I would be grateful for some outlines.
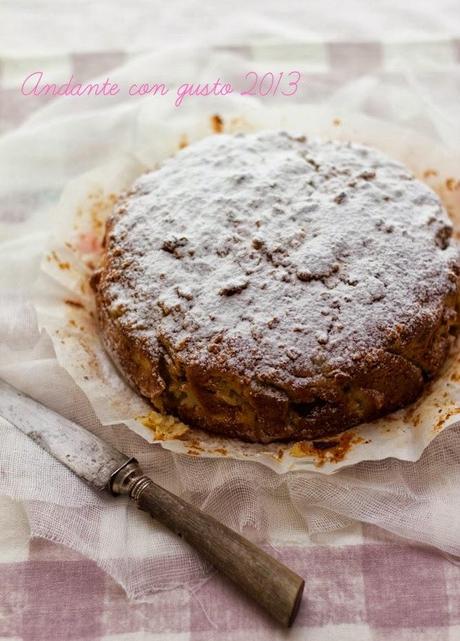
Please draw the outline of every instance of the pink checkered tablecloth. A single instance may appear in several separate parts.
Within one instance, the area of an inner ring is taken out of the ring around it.
[[[0,505],[0,639],[11,641],[84,641],[177,641],[294,639],[310,641],[460,641],[460,566],[437,551],[396,539],[370,526],[357,525],[339,536],[324,537],[307,546],[277,544],[274,554],[306,578],[305,594],[299,615],[292,630],[287,634],[244,599],[225,580],[215,575],[195,590],[178,589],[158,593],[150,603],[131,603],[117,584],[91,561],[67,549],[42,540],[28,540],[27,524],[20,507],[5,499]],[[103,51],[95,53],[57,53],[51,62],[5,55],[0,60],[0,131],[4,132],[18,126],[50,98],[25,99],[18,91],[18,81],[25,69],[46,63],[64,77],[72,73],[82,81],[103,73],[124,61],[129,54],[119,51]],[[320,102],[325,80],[349,73],[351,58],[355,76],[377,69],[386,74],[395,74],[394,58],[402,53],[400,44],[334,42],[305,47],[305,55],[311,55],[311,68],[308,74],[311,99]],[[451,67],[460,65],[460,38],[407,45],[406,55],[415,59],[419,56],[423,73],[434,73],[429,63],[438,60]],[[27,203],[0,203],[0,219],[10,220],[27,214]],[[264,56],[276,55],[276,47],[264,45]]]
[[[456,641],[460,638],[460,568],[433,551],[390,539],[366,527],[360,543],[336,546],[324,545],[302,548],[291,546],[280,550],[277,556],[306,578],[305,596],[293,629],[287,633],[280,629],[264,614],[247,602],[222,578],[214,576],[195,592],[180,590],[159,593],[151,603],[131,604],[119,586],[92,562],[62,547],[36,540],[30,544],[23,560],[0,562],[0,639],[29,641],[158,641],[213,641],[217,639],[245,640],[293,639],[304,641],[356,640],[361,641]]]

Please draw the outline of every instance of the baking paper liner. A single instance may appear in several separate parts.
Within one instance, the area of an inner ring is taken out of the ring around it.
[[[102,424],[125,424],[148,441],[175,452],[201,457],[223,457],[260,462],[277,472],[312,469],[328,474],[353,463],[390,457],[413,461],[418,459],[426,446],[443,430],[458,422],[460,411],[460,343],[456,344],[438,379],[429,385],[420,399],[407,408],[329,439],[313,442],[254,444],[212,435],[188,427],[172,417],[160,415],[125,382],[102,347],[95,319],[95,305],[89,279],[100,258],[105,219],[122,191],[129,187],[140,174],[153,168],[181,147],[206,135],[217,135],[216,126],[226,132],[281,128],[312,137],[356,141],[376,147],[408,166],[416,176],[431,186],[441,197],[454,223],[456,236],[460,237],[460,161],[452,153],[411,131],[358,114],[342,114],[315,107],[266,108],[255,105],[242,104],[239,110],[233,105],[231,113],[221,112],[218,120],[208,114],[171,119],[167,124],[150,119],[144,123],[144,143],[130,154],[115,157],[105,165],[71,182],[64,191],[55,213],[52,239],[42,262],[43,275],[36,300],[39,324],[51,337],[59,363],[66,369],[88,397]]]

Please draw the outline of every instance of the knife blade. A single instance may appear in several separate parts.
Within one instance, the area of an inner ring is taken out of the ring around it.
[[[49,409],[3,381],[0,381],[0,415],[11,423],[34,441],[43,449],[70,469],[81,478],[99,490],[105,489],[114,473],[128,462],[129,458],[84,428]]]
[[[125,495],[135,501],[140,509],[147,512],[197,549],[199,553],[243,590],[285,627],[293,623],[300,604],[304,586],[304,579],[246,539],[212,517],[161,487],[143,473],[136,459],[127,456],[78,424],[65,418],[0,379],[0,415],[30,438],[43,449],[82,479],[99,490],[106,490],[115,496]]]

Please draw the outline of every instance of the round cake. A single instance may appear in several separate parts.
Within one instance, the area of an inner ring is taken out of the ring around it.
[[[399,163],[370,148],[352,143],[308,141],[305,137],[270,131],[247,135],[214,135],[186,148],[156,170],[139,177],[132,190],[121,199],[107,225],[103,262],[93,278],[101,333],[107,350],[126,378],[158,411],[175,415],[188,424],[211,432],[257,442],[292,439],[313,439],[334,434],[412,403],[442,366],[458,324],[460,260],[449,219],[437,195]]]

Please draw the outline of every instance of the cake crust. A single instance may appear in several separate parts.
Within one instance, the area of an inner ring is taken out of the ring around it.
[[[264,132],[256,134],[212,136],[183,150],[157,170],[140,177],[118,205],[107,224],[103,263],[93,277],[101,336],[108,351],[126,378],[160,411],[178,416],[182,421],[211,432],[258,442],[325,437],[412,403],[444,362],[458,324],[459,278],[459,253],[446,212],[435,193],[416,179],[403,166],[372,149],[357,144],[313,141],[283,132]]]

